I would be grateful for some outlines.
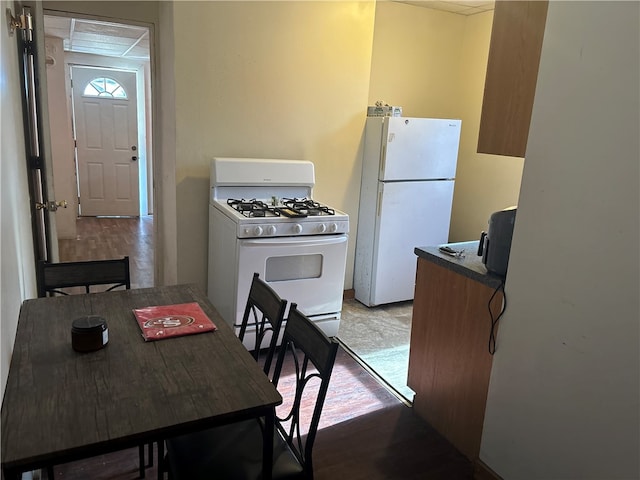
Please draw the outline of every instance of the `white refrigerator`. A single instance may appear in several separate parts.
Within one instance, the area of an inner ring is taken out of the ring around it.
[[[368,117],[366,121],[360,200],[355,257],[354,281],[355,299],[368,306],[372,306],[413,299],[417,258],[414,252],[414,247],[439,245],[448,242],[451,212],[461,127],[461,120],[396,117]]]

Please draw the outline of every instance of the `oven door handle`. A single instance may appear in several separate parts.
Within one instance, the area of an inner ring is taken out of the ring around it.
[[[260,239],[245,239],[241,240],[242,244],[246,246],[259,247],[271,247],[275,245],[279,246],[289,246],[293,247],[298,246],[303,246],[318,247],[346,242],[348,237],[345,235],[337,235],[339,236],[324,237],[321,239],[315,237],[311,238],[307,237],[294,237],[300,240],[293,240],[289,237],[275,237]]]

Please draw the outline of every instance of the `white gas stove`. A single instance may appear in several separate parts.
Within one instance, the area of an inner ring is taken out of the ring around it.
[[[236,326],[240,324],[253,273],[257,272],[283,298],[298,305],[299,309],[313,320],[331,337],[337,333],[342,303],[349,225],[348,215],[312,199],[313,187],[315,183],[314,165],[307,161],[268,159],[216,158],[211,162],[211,185],[209,231],[209,298],[227,322]],[[250,334],[245,337],[245,345],[254,345]]]

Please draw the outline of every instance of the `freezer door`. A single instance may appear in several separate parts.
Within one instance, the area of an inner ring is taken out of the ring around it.
[[[380,183],[379,193],[381,197],[373,265],[370,305],[376,305],[413,299],[417,259],[413,249],[419,246],[434,246],[448,242],[454,181],[426,181],[416,182]]]
[[[451,179],[455,178],[461,128],[461,120],[420,118],[386,117],[385,129],[383,127],[382,156],[380,167],[379,180],[386,181],[435,179]]]

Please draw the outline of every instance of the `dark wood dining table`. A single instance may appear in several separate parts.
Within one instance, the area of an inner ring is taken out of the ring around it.
[[[282,402],[282,398],[262,370],[198,287],[190,284],[25,300],[21,307],[12,357],[1,412],[1,465],[6,480],[19,478],[22,472],[133,447],[214,426],[255,417],[265,417],[264,467],[263,478],[271,478],[274,407]],[[216,331],[145,342],[132,310],[148,306],[177,304],[197,302],[217,327]],[[78,353],[71,348],[71,324],[74,319],[87,315],[98,315],[107,319],[108,343],[104,348],[88,353]]]

